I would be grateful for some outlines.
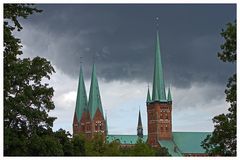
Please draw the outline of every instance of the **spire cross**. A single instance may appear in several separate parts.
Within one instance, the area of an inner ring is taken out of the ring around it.
[[[82,65],[83,61],[82,62],[83,57],[81,55],[80,58],[80,65]]]
[[[159,26],[159,19],[158,15],[155,19],[157,30]]]

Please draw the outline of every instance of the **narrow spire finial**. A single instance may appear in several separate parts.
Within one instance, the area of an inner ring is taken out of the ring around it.
[[[83,60],[82,62],[83,57],[81,55],[80,58],[80,66],[82,66]]]
[[[155,21],[157,29],[158,31],[159,25],[159,18],[158,15],[155,19]]]

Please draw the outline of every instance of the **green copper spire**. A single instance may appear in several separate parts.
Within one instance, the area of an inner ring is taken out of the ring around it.
[[[170,91],[170,86],[168,89],[168,94],[167,101],[171,102],[172,100],[171,92]]]
[[[78,84],[77,99],[76,104],[75,111],[77,118],[78,121],[80,121],[82,116],[83,111],[86,110],[87,110],[87,98],[85,86],[83,75],[82,68],[81,66],[80,68],[79,80]]]
[[[90,115],[93,120],[95,114],[97,110],[98,107],[99,109],[99,111],[103,114],[101,99],[100,94],[98,83],[98,82],[96,74],[95,64],[93,64],[92,74],[91,81],[90,91],[89,95],[89,99],[88,106],[90,110]]]
[[[147,100],[146,101],[147,103],[151,101],[151,95],[150,97],[149,87],[148,87]]]
[[[166,101],[165,85],[164,83],[163,70],[161,58],[160,47],[158,31],[157,32],[157,36],[156,47],[155,58],[154,71],[153,86],[152,95],[153,101],[157,100],[158,101]]]

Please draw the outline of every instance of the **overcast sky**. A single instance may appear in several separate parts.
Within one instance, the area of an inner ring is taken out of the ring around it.
[[[80,62],[81,56],[87,91],[89,91],[92,65],[95,61],[104,111],[107,112],[109,134],[136,134],[137,119],[139,106],[141,110],[145,135],[147,131],[147,121],[145,103],[148,83],[152,88],[154,54],[155,50],[156,30],[156,23],[155,18],[159,16],[159,30],[161,51],[166,85],[171,85],[173,98],[173,131],[213,131],[212,117],[226,111],[229,105],[225,103],[225,96],[224,91],[228,77],[236,71],[236,65],[224,63],[217,58],[217,54],[220,50],[220,46],[223,42],[220,32],[228,22],[233,22],[236,18],[236,5],[230,5],[159,5],[85,5],[62,5],[40,5],[36,6],[44,12],[32,16],[25,20],[21,20],[24,30],[15,34],[22,39],[24,56],[29,57],[41,56],[51,61],[56,71],[49,83],[53,86],[55,91],[54,101],[56,106],[50,115],[58,117],[54,124],[54,129],[63,128],[72,132],[72,122],[76,99],[76,95]]]

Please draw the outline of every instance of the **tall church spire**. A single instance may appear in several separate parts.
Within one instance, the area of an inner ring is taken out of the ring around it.
[[[157,33],[156,47],[155,56],[154,73],[153,83],[152,98],[153,101],[166,101],[165,85],[164,83],[163,70],[161,57],[160,48],[159,35],[157,30]]]
[[[75,110],[75,114],[76,116],[78,121],[80,121],[82,116],[82,113],[86,110],[88,110],[87,103],[87,98],[85,86],[83,75],[82,67],[80,65],[80,69],[79,80],[78,85],[77,98]]]
[[[93,119],[94,116],[98,108],[99,110],[103,115],[103,112],[101,100],[100,93],[99,89],[98,82],[96,74],[95,64],[93,64],[92,74],[91,81],[90,91],[89,96],[89,100],[88,104],[90,112],[91,119]]]
[[[143,130],[141,117],[140,108],[139,110],[138,123],[137,129],[137,133],[138,137],[143,138]]]

